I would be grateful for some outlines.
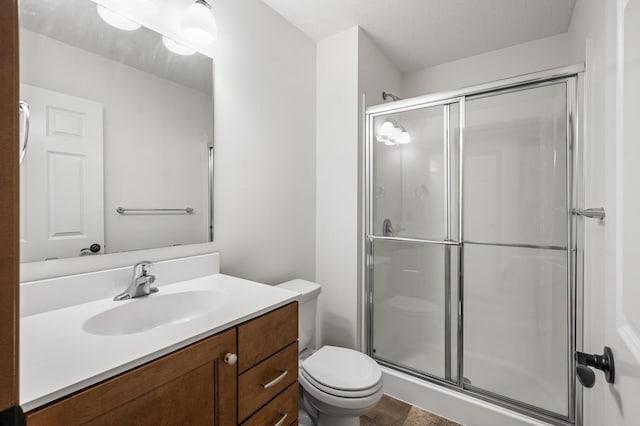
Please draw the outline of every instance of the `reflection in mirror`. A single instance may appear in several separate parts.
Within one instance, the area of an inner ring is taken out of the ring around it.
[[[31,111],[29,144],[21,169],[21,261],[26,262],[211,241],[212,236],[210,175],[213,131],[213,60],[143,27],[128,30],[116,29],[99,16],[97,5],[90,0],[21,0],[20,5],[20,57],[21,99],[28,103]]]

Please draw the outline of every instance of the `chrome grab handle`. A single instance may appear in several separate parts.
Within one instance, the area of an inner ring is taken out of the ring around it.
[[[126,208],[119,206],[115,209],[117,213],[122,215],[127,214],[131,212],[138,213],[151,213],[155,212],[174,213],[180,213],[193,214],[195,210],[191,207],[187,207],[178,209],[179,208],[166,208],[168,209],[161,208],[137,209],[130,208]]]
[[[19,164],[22,163],[26,154],[27,147],[29,134],[30,116],[30,106],[26,101],[20,100],[19,103],[19,110],[22,112],[23,120],[24,138],[23,136],[22,146],[19,159]]]
[[[606,215],[604,208],[589,208],[584,210],[580,209],[573,209],[572,212],[573,215],[582,216],[588,218],[593,218],[601,220],[605,219]]]
[[[281,417],[282,416],[278,422],[273,425],[275,426],[282,426],[284,422],[288,416],[288,413],[280,413]]]
[[[261,384],[264,389],[268,389],[276,385],[282,381],[288,373],[288,370],[280,370],[281,374],[277,377],[271,381],[265,384]]]

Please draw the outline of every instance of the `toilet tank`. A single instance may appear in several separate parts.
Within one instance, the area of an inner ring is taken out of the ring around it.
[[[321,287],[316,283],[300,279],[296,279],[277,285],[287,290],[295,292],[299,294],[297,298],[299,305],[298,325],[299,339],[299,353],[308,348],[312,343],[315,335],[317,304],[317,298],[321,291]]]

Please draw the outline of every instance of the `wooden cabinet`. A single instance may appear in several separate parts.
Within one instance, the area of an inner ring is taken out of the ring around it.
[[[31,412],[26,413],[27,426],[54,425],[165,425],[216,426],[297,424],[298,396],[297,301],[288,305],[208,338]],[[238,354],[237,363],[224,362],[227,353]]]

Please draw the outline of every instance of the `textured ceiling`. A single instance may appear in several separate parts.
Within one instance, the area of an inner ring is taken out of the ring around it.
[[[311,38],[317,41],[356,25],[360,26],[367,32],[399,70],[407,72],[562,33],[567,32],[573,9],[576,0],[262,0]]]

